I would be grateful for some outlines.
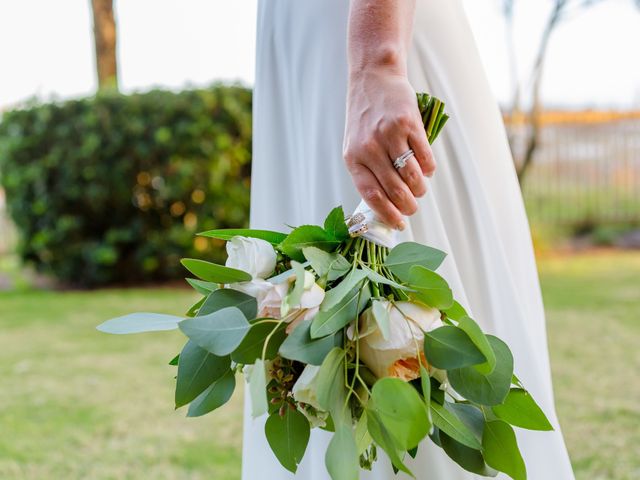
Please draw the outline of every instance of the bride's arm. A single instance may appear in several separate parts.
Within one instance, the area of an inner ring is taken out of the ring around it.
[[[344,157],[357,189],[370,207],[389,225],[401,229],[405,227],[401,216],[414,214],[417,207],[415,197],[423,196],[426,191],[424,176],[433,174],[435,163],[425,135],[414,91],[407,79],[407,53],[411,39],[415,0],[352,0],[349,21],[348,46],[349,80],[344,148]],[[415,158],[411,158],[405,167],[396,171],[392,161],[410,148],[415,152]]]

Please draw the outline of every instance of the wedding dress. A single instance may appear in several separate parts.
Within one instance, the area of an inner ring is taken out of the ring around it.
[[[429,92],[444,100],[452,117],[433,147],[437,168],[426,196],[419,200],[419,212],[410,218],[403,237],[440,248],[450,254],[439,271],[450,283],[457,298],[486,331],[499,336],[511,346],[515,359],[515,371],[554,424],[555,432],[516,431],[531,480],[566,480],[574,477],[555,413],[546,338],[544,314],[528,225],[498,106],[490,91],[460,0],[418,0],[409,63],[410,81],[416,90]],[[258,13],[256,81],[254,95],[254,119],[251,227],[287,231],[286,225],[320,224],[331,208],[341,204],[349,214],[360,200],[342,161],[347,69],[346,56],[348,0],[261,0]],[[264,435],[264,418],[252,419],[248,405],[245,411],[242,480],[329,480],[323,457],[331,434],[314,429],[303,460],[296,475],[286,472],[272,453]],[[407,464],[419,480],[464,480],[482,478],[463,471],[427,438],[420,446],[416,459],[407,458]],[[408,479],[404,474],[396,476],[381,450],[372,472],[361,472],[362,480]]]

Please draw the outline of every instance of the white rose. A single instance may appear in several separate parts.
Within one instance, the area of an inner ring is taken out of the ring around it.
[[[439,310],[404,301],[395,302],[396,306],[386,301],[382,301],[389,312],[390,332],[388,339],[384,339],[381,331],[378,327],[371,307],[362,313],[359,320],[359,351],[362,362],[378,377],[395,377],[408,381],[419,377],[420,359],[423,365],[427,365],[423,350],[424,332],[432,330],[442,325]],[[355,338],[354,329],[352,325],[347,332],[350,339]]]
[[[277,255],[274,249],[270,243],[261,239],[236,236],[227,242],[226,247],[228,255],[225,265],[228,267],[238,269],[247,272],[254,278],[266,279],[275,271]]]
[[[304,406],[299,406],[299,410],[305,415],[310,422],[312,428],[325,426],[328,413],[322,410],[318,402],[316,385],[317,377],[320,367],[312,365],[306,365],[302,373],[292,388],[292,392],[294,399],[298,402],[305,404]]]

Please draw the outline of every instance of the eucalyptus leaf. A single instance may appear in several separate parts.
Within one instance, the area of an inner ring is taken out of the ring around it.
[[[444,312],[448,318],[455,320],[459,320],[460,318],[468,316],[466,310],[458,302],[454,300],[453,304],[449,308],[443,309],[443,313]]]
[[[490,374],[485,375],[473,367],[465,367],[448,371],[448,379],[452,387],[461,395],[469,400],[482,405],[491,406],[501,404],[509,392],[513,371],[513,357],[507,345],[495,336],[487,335],[488,340],[496,356],[496,366]]]
[[[330,253],[315,247],[307,247],[302,249],[304,255],[317,275],[321,278],[326,276],[328,281],[333,281],[345,275],[353,266],[341,255],[335,252]]]
[[[361,266],[361,269],[366,272],[368,279],[375,283],[387,285],[399,290],[410,292],[415,291],[408,287],[398,283],[384,276],[365,266]]]
[[[321,365],[316,378],[316,391],[318,403],[323,410],[330,412],[336,427],[340,426],[345,420],[343,416],[343,408],[345,396],[345,381],[343,372],[345,351],[338,347],[334,347],[327,355]]]
[[[217,283],[209,282],[197,279],[191,278],[186,278],[187,283],[197,292],[201,294],[206,296],[213,291],[218,289],[219,287]]]
[[[333,238],[341,242],[350,238],[348,227],[346,225],[344,212],[342,207],[339,206],[331,210],[324,222],[324,230]]]
[[[302,250],[307,247],[313,246],[326,251],[332,251],[340,245],[341,241],[337,240],[328,233],[321,227],[313,225],[304,225],[294,229],[280,244],[280,249],[290,258],[303,263],[305,260]]]
[[[267,402],[266,381],[267,376],[265,363],[259,358],[252,367],[249,376],[249,393],[251,401],[252,416],[256,418],[268,412],[269,403]]]
[[[383,449],[387,454],[393,466],[397,469],[406,473],[412,477],[415,478],[413,474],[403,462],[401,455],[401,447],[387,428],[382,421],[376,411],[367,409],[367,425],[369,432],[375,443]]]
[[[273,452],[280,462],[282,466],[293,473],[295,473],[299,464],[302,460],[309,440],[310,432],[310,426],[306,417],[295,408],[285,408],[284,416],[280,416],[278,412],[271,414],[267,419],[265,425],[265,433],[269,444]]]
[[[188,317],[193,317],[197,315],[205,301],[207,297],[202,297],[202,298],[192,305],[186,313],[185,316]]]
[[[359,476],[359,455],[353,431],[351,427],[347,425],[341,425],[336,431],[330,441],[325,454],[325,466],[332,480],[358,480]]]
[[[527,477],[525,465],[518,447],[516,437],[512,427],[505,422],[498,420],[487,422],[484,429],[482,444],[483,452],[486,463],[497,470],[505,473],[515,480],[526,480]]]
[[[436,270],[440,265],[446,256],[446,253],[431,247],[426,246],[415,242],[405,242],[399,244],[391,250],[385,259],[384,264],[390,271],[400,279],[404,281],[409,280],[409,275],[411,267],[418,265],[430,270]]]
[[[425,404],[417,392],[409,383],[397,378],[386,377],[378,380],[372,388],[368,410],[373,409],[395,440],[400,449],[404,451],[415,447],[428,433],[430,429],[430,424]]]
[[[454,414],[437,403],[433,402],[431,404],[431,412],[434,425],[440,430],[464,445],[477,450],[481,449],[481,444],[471,430]]]
[[[439,438],[441,446],[447,455],[465,470],[480,475],[487,477],[493,477],[497,476],[498,472],[486,464],[483,456],[480,450],[473,449],[457,441],[443,432],[439,432]]]
[[[288,236],[284,233],[266,230],[244,229],[218,229],[203,232],[198,234],[200,236],[219,239],[222,240],[230,240],[234,237],[238,236],[262,239],[274,245],[278,245]]]
[[[287,307],[283,313],[283,315],[286,315],[290,308],[293,308],[299,305],[304,292],[305,276],[305,270],[303,266],[298,262],[291,260],[292,269],[293,269],[296,276],[294,286],[292,290],[287,294],[285,302]]]
[[[428,416],[429,428],[430,430],[433,422],[432,418],[430,406],[431,402],[431,383],[429,374],[426,368],[421,365],[420,368],[420,373],[421,389]]]
[[[492,348],[486,336],[476,322],[471,318],[467,316],[458,318],[458,327],[464,331],[486,359],[486,364],[481,364],[476,367],[481,373],[488,374],[492,372],[496,364],[496,358]]]
[[[304,320],[288,335],[280,346],[279,352],[282,357],[307,364],[316,365],[321,365],[324,359],[327,355],[334,347],[339,345],[341,335],[335,334],[317,339],[313,339],[310,334],[312,320]]]
[[[128,334],[158,331],[165,331],[177,329],[179,322],[183,321],[185,317],[179,317],[171,315],[143,312],[145,313],[135,313],[115,318],[107,321],[97,326],[97,330],[105,333],[116,334]]]
[[[485,421],[483,413],[478,407],[467,403],[457,403],[445,402],[444,405],[445,409],[453,413],[463,422],[474,435],[479,442],[481,443]]]
[[[241,311],[235,307],[226,307],[207,315],[195,317],[181,321],[179,326],[183,333],[201,347],[214,354],[220,356],[227,355],[234,351],[242,341],[251,326]]]
[[[207,296],[203,304],[198,311],[198,316],[206,315],[228,307],[236,307],[242,312],[247,319],[254,319],[257,314],[257,302],[255,298],[242,292],[229,288],[225,288],[214,291]]]
[[[367,276],[365,272],[361,269],[353,269],[343,278],[339,284],[326,292],[323,302],[320,306],[320,310],[323,312],[327,312],[337,305],[351,292],[362,283]]]
[[[408,281],[409,287],[416,291],[411,294],[413,298],[429,306],[439,309],[446,309],[453,305],[453,294],[446,280],[436,273],[422,266],[415,265],[410,268]]]
[[[230,368],[230,358],[226,356],[221,357],[214,355],[200,347],[192,341],[188,341],[181,352],[179,357],[175,395],[175,401],[176,409],[192,401],[216,380],[222,376]]]
[[[206,414],[218,408],[228,402],[234,392],[236,383],[234,371],[229,368],[223,376],[214,381],[211,385],[190,403],[187,415],[189,417],[198,417]]]
[[[248,332],[236,349],[231,354],[231,359],[235,362],[241,364],[253,364],[259,358],[263,358],[263,349],[265,353],[264,360],[270,360],[275,358],[281,345],[287,337],[285,330],[286,323],[266,322],[256,324],[251,326]],[[263,348],[268,336],[269,340],[266,350]]]
[[[202,260],[185,258],[181,260],[182,265],[188,270],[199,278],[206,281],[221,284],[225,284],[249,281],[253,278],[249,273],[236,269],[216,264]]]
[[[361,311],[365,308],[369,301],[371,294],[368,286],[366,283],[361,287],[356,287],[329,311],[320,311],[312,320],[310,332],[312,338],[318,338],[333,334],[357,318]]]
[[[426,333],[424,337],[424,349],[425,355],[429,363],[437,368],[449,370],[482,363],[486,361],[484,356],[464,331],[458,327],[448,326],[443,326]]]
[[[534,430],[549,431],[554,429],[542,410],[527,391],[519,388],[511,388],[507,396],[502,404],[493,406],[492,409],[496,416],[512,425],[527,429]]]
[[[371,444],[373,440],[370,435],[368,431],[367,424],[367,414],[365,409],[361,415],[356,424],[354,435],[357,448],[357,454],[359,455],[365,452],[365,451]]]

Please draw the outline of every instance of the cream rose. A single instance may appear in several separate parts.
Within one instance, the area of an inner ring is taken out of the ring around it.
[[[432,330],[442,325],[439,310],[405,301],[395,302],[395,306],[389,302],[382,300],[383,305],[389,313],[390,332],[389,338],[385,339],[374,317],[372,306],[361,314],[358,325],[359,333],[359,351],[362,362],[378,377],[396,377],[406,381],[412,380],[419,377],[420,357],[423,365],[427,365],[423,350],[424,332]],[[355,335],[353,325],[347,332],[350,339],[354,339]]]
[[[255,238],[249,238],[240,236],[236,236],[227,242],[226,247],[228,255],[225,265],[229,267],[241,270],[250,274],[254,279],[258,278],[263,279],[267,278],[272,274],[276,267],[277,255],[271,244],[264,240]]]

